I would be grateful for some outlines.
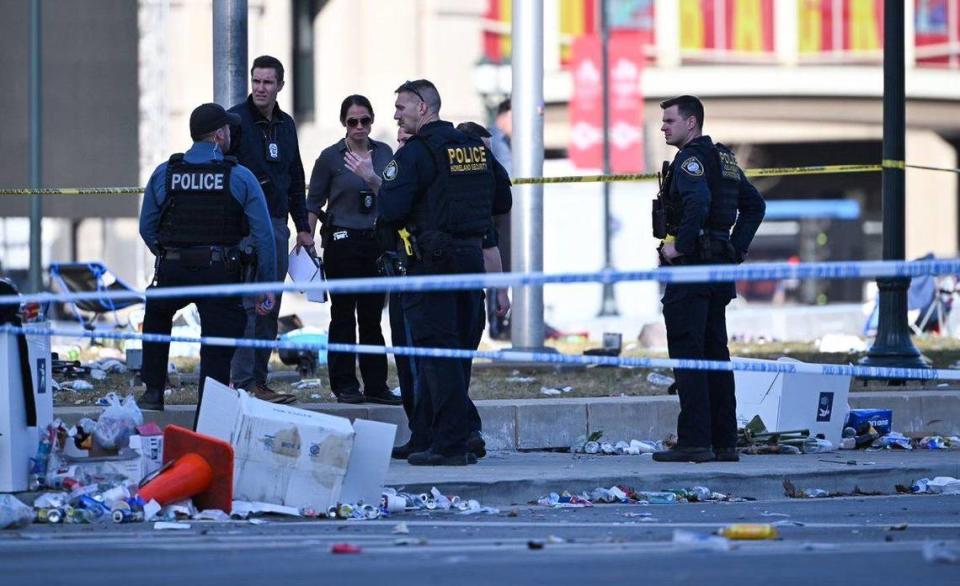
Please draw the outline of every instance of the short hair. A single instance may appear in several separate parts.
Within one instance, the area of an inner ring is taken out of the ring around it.
[[[275,70],[278,83],[282,83],[284,79],[284,68],[281,62],[275,57],[268,55],[263,55],[254,59],[250,72],[252,77],[254,69],[262,69],[271,68]]]
[[[355,105],[366,108],[369,112],[371,117],[374,117],[374,111],[368,98],[362,95],[354,94],[346,97],[341,104],[340,113],[340,122],[345,124],[347,113],[350,107]]]
[[[497,114],[498,116],[505,113],[512,111],[511,98],[508,97],[499,103],[497,107]]]
[[[685,119],[691,116],[695,117],[699,129],[703,129],[704,117],[704,108],[702,103],[699,98],[689,95],[683,95],[677,97],[671,98],[660,103],[661,109],[665,110],[676,105],[681,116]]]
[[[395,93],[405,92],[409,92],[414,94],[418,97],[435,113],[439,114],[441,106],[441,99],[438,91],[436,87],[431,81],[424,79],[409,81],[405,82],[395,90]]]
[[[490,132],[483,126],[475,122],[467,121],[468,122],[463,122],[457,125],[456,129],[465,134],[474,138],[480,139],[492,137],[491,136]]]

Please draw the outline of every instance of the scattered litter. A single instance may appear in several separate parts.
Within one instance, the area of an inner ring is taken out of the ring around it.
[[[310,395],[311,399],[321,399],[322,397],[321,395],[317,393],[314,393]]]
[[[549,535],[546,539],[546,543],[553,544],[559,544],[566,543],[566,540],[558,536],[554,535]]]
[[[24,527],[30,524],[34,519],[34,512],[30,507],[24,504],[12,494],[0,494],[0,529]]]
[[[269,503],[250,501],[238,501],[234,500],[232,504],[231,517],[237,519],[246,519],[249,515],[268,514],[272,514],[297,517],[301,516],[300,511],[294,507],[290,507]]]
[[[888,531],[904,531],[908,528],[908,524],[906,523],[901,523],[893,525],[892,525],[887,528]]]
[[[911,492],[919,494],[942,494],[953,495],[960,494],[960,479],[944,476],[940,476],[933,479],[923,478],[914,482],[911,488]]]
[[[398,538],[394,541],[394,545],[398,546],[423,545],[427,545],[428,543],[427,539],[423,537],[413,538],[415,537],[408,537],[404,538]]]
[[[960,564],[960,546],[955,542],[942,542],[929,542],[924,544],[922,554],[925,561],[934,563],[955,564]]]
[[[294,388],[298,390],[315,389],[322,388],[321,381],[322,380],[315,378],[311,379],[305,379],[298,382],[293,385]]]
[[[786,526],[795,527],[804,527],[805,523],[783,519],[779,520],[770,524],[774,527],[788,527]]]
[[[588,436],[579,436],[572,444],[570,450],[573,453],[614,455],[643,455],[667,449],[666,441],[643,441],[634,439],[629,441],[605,442],[600,442],[603,431],[597,431]]]
[[[732,524],[720,530],[718,534],[730,540],[768,540],[778,538],[779,534],[776,528],[770,524],[756,524],[744,523],[742,524]]]
[[[590,507],[596,504],[674,504],[680,502],[740,502],[748,500],[740,497],[733,497],[720,493],[712,492],[708,487],[696,486],[688,489],[682,488],[672,488],[661,491],[638,491],[626,486],[616,486],[609,488],[597,488],[592,491],[579,494],[572,494],[566,491],[559,493],[553,492],[536,500],[535,504],[555,508],[579,508]],[[650,515],[646,513],[638,516]]]
[[[506,378],[505,382],[509,383],[520,384],[524,384],[536,382],[537,379],[535,377],[527,376],[512,376]]]
[[[119,360],[114,358],[105,358],[92,363],[89,365],[92,369],[101,371],[105,374],[115,373],[116,374],[122,374],[127,372],[127,366]]]
[[[410,530],[405,522],[401,522],[394,526],[392,530],[392,534],[401,534],[405,535],[410,533]]]
[[[720,551],[725,552],[730,550],[730,544],[729,540],[721,536],[691,532],[691,531],[676,529],[673,534],[672,543],[683,547],[697,551]]]
[[[339,543],[331,545],[331,554],[358,554],[362,552],[362,548],[357,545],[349,543]]]
[[[674,384],[675,380],[673,377],[667,376],[654,371],[649,373],[646,378],[648,382],[654,385],[659,386],[669,387],[670,385]]]
[[[248,523],[254,525],[264,525],[270,523],[267,520],[259,518],[250,518],[249,520],[248,518]]]
[[[540,390],[541,394],[548,395],[559,395],[568,393],[573,391],[573,387],[569,386],[559,387],[547,387],[543,386]]]
[[[893,432],[882,436],[871,444],[871,448],[886,449],[895,449],[893,448],[908,450],[912,450],[913,448],[911,441],[909,438],[898,432]]]
[[[191,525],[189,523],[173,522],[169,522],[159,521],[154,523],[153,530],[187,530],[191,529]]]
[[[59,384],[61,390],[66,390],[78,392],[86,391],[90,391],[94,389],[92,384],[82,379],[74,379],[76,380],[64,381]]]
[[[818,351],[822,353],[858,353],[865,352],[868,348],[865,340],[858,336],[847,334],[838,334],[834,333],[825,335],[817,341]]]
[[[93,368],[95,369],[91,369],[90,375],[94,380],[101,381],[105,380],[107,376],[106,372],[97,368]]]
[[[144,516],[145,520],[150,521],[155,519],[161,510],[161,506],[155,500],[151,500],[143,505]]]
[[[192,519],[197,520],[205,520],[219,522],[227,522],[231,520],[230,515],[219,509],[206,509],[193,515]]]
[[[817,488],[809,488],[799,489],[788,479],[784,479],[783,484],[785,495],[791,498],[828,498],[846,496],[879,496],[885,494],[878,491],[866,491],[861,489],[856,485],[851,492],[829,492],[825,490]]]
[[[527,545],[528,549],[533,550],[542,550],[545,545],[543,541],[533,540],[528,540]]]

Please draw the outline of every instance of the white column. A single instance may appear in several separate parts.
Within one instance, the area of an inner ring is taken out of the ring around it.
[[[774,5],[774,36],[775,48],[778,64],[782,66],[796,66],[799,62],[799,0],[779,0]]]
[[[655,27],[657,66],[661,68],[671,68],[678,67],[681,62],[681,45],[679,0],[655,0]]]

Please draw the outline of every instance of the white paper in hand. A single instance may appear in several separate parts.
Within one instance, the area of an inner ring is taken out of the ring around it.
[[[295,283],[320,283],[324,281],[324,275],[319,265],[320,261],[311,256],[304,247],[295,247],[289,254],[288,274]],[[312,290],[307,293],[307,300],[322,303],[327,301],[326,291],[320,290]]]

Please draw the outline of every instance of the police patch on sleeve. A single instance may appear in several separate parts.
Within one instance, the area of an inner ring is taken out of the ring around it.
[[[681,164],[681,168],[688,174],[694,176],[703,176],[703,167],[699,160],[694,156],[687,159]]]
[[[395,160],[391,160],[384,169],[382,176],[384,180],[389,181],[395,180],[399,172],[399,168]]]

